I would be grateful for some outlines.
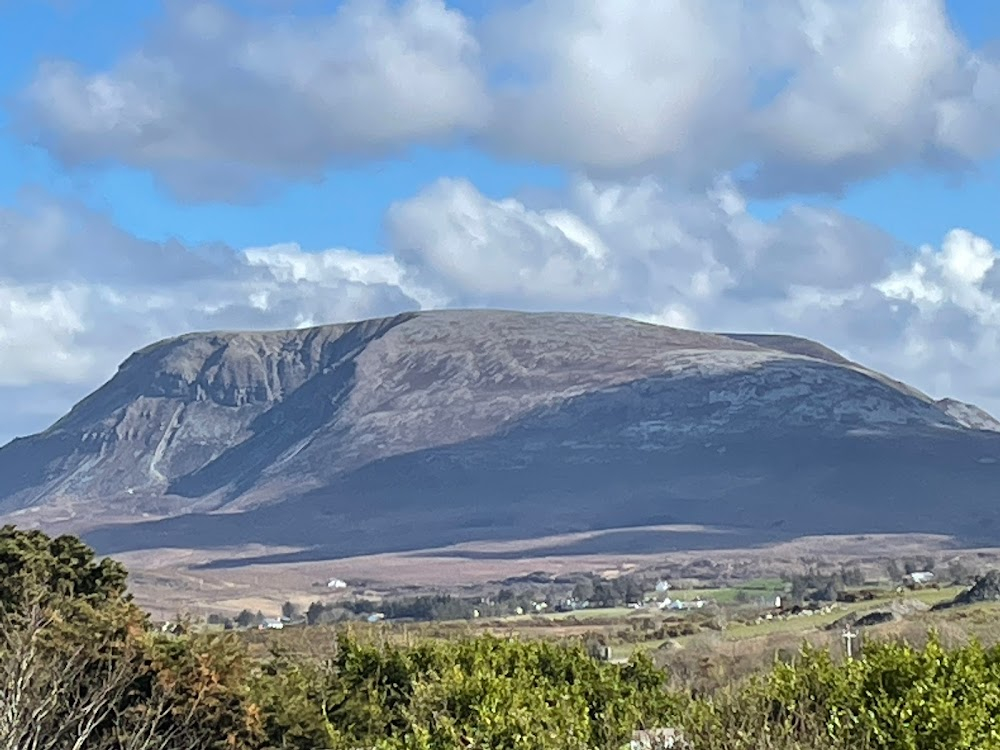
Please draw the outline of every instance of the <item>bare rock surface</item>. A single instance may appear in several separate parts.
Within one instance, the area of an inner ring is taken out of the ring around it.
[[[1000,458],[1000,423],[978,408],[947,399],[940,401],[844,358],[820,344],[789,336],[701,333],[594,315],[492,311],[442,311],[290,331],[194,333],[152,345],[132,355],[113,378],[46,431],[0,448],[0,512],[13,519],[42,508],[81,521],[103,549],[255,543],[309,548],[317,555],[337,555],[490,538],[526,538],[573,531],[664,523],[701,523],[732,528],[743,541],[813,533],[906,532],[1000,536],[995,500]]]

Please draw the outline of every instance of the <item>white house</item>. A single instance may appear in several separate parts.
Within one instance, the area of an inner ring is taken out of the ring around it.
[[[693,601],[671,600],[668,599],[659,606],[662,608],[676,610],[699,609],[703,608],[708,603],[700,598]]]
[[[918,571],[906,575],[906,580],[915,584],[924,584],[929,582],[935,578],[934,573],[929,571]]]
[[[283,621],[279,617],[278,619],[272,618],[268,618],[263,621],[260,629],[268,629],[279,630],[283,629],[284,625]]]
[[[657,593],[663,593],[668,591],[671,587],[668,581],[664,580],[661,580],[656,583],[655,588]]]
[[[332,578],[327,582],[327,587],[331,589],[343,589],[347,587],[347,583],[341,579],[337,578]]]

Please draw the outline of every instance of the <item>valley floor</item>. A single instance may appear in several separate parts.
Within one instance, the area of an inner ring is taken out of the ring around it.
[[[878,535],[809,537],[741,549],[707,549],[631,552],[618,549],[607,551],[603,532],[591,532],[520,541],[469,543],[444,548],[303,562],[271,562],[296,550],[270,547],[246,547],[238,549],[162,549],[114,555],[131,570],[131,588],[140,605],[162,620],[184,613],[198,617],[213,613],[234,614],[244,609],[276,616],[286,600],[304,608],[314,601],[329,603],[358,592],[379,596],[410,595],[416,592],[469,591],[536,573],[556,577],[585,571],[611,576],[637,571],[659,571],[668,577],[697,580],[700,586],[718,589],[717,581],[734,582],[799,573],[816,563],[878,563],[890,558],[929,555],[943,561],[955,558],[974,561],[977,567],[1000,567],[1000,548],[959,549],[949,537],[929,535]],[[327,581],[336,578],[352,583],[349,591],[327,589]],[[715,590],[710,598],[733,596]]]

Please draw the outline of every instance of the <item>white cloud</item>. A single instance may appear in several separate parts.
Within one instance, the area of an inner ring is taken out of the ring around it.
[[[91,358],[89,353],[77,346],[75,338],[85,330],[85,324],[79,313],[81,290],[57,286],[11,286],[0,281],[0,363],[0,387],[26,385],[38,380],[78,381],[86,376]]]
[[[416,197],[390,207],[387,224],[390,242],[400,263],[414,282],[428,289],[433,300],[455,306],[484,306],[529,308],[594,304],[615,291],[614,271],[605,267],[604,251],[594,233],[573,215],[564,212],[544,213],[530,210],[516,200],[491,201],[480,194],[469,182],[443,179],[426,188]]]
[[[924,311],[933,312],[945,304],[951,304],[975,316],[982,324],[1000,324],[1000,302],[984,284],[988,274],[997,264],[1000,255],[990,242],[967,231],[956,229],[947,234],[940,250],[927,246],[922,248],[917,258],[907,267],[896,271],[877,286],[889,297],[911,301]]]
[[[158,243],[142,241],[114,227],[108,220],[81,207],[53,200],[36,200],[25,206],[0,212],[0,344],[0,387],[77,383],[83,391],[109,376],[129,352],[159,338],[205,329],[278,328],[385,315],[420,305],[400,288],[401,273],[391,258],[337,250],[310,254],[293,245],[239,251],[218,246],[188,248],[176,242]]]
[[[107,219],[71,204],[40,199],[0,214],[0,252],[7,261],[0,268],[0,411],[30,391],[47,410],[49,421],[105,378],[131,351],[154,340],[192,330],[290,327],[373,317],[421,307],[478,306],[592,311],[627,315],[664,324],[705,329],[793,333],[814,338],[854,358],[940,396],[954,395],[1000,410],[1000,390],[993,375],[1000,356],[1000,253],[990,242],[963,229],[950,232],[939,246],[901,254],[893,238],[838,212],[799,207],[768,223],[749,215],[741,193],[726,180],[700,193],[684,192],[649,178],[619,183],[577,177],[566,192],[544,203],[487,198],[465,180],[440,180],[388,210],[386,253],[369,256],[341,248],[309,253],[294,243],[237,250],[221,246],[196,247],[141,241],[114,227]],[[22,413],[12,408],[0,431],[45,426],[39,413]]]
[[[1000,283],[998,252],[987,240],[960,229],[947,234],[940,248],[925,247],[916,254],[901,253],[896,241],[879,230],[834,211],[799,207],[767,224],[747,214],[741,196],[726,182],[700,194],[680,193],[650,179],[625,184],[596,182],[577,179],[559,212],[510,200],[489,200],[464,181],[443,180],[389,211],[391,244],[407,276],[433,288],[444,304],[583,310],[622,314],[653,322],[712,330],[792,333],[814,338],[871,366],[942,396],[949,395],[975,400],[992,409],[1000,410],[1000,390],[991,374],[1000,360]]]
[[[478,69],[478,45],[462,15],[446,8],[443,0],[347,0],[331,16],[250,20],[209,2],[172,3],[165,22],[145,47],[107,71],[90,73],[63,59],[43,63],[24,98],[23,124],[66,164],[99,164],[111,159],[154,171],[176,193],[190,199],[248,198],[275,178],[316,178],[332,160],[365,158],[402,149],[415,141],[438,140],[480,125],[489,112]]]
[[[97,165],[117,161],[150,171],[185,199],[250,199],[284,179],[314,179],[337,160],[370,158],[420,144],[471,138],[500,152],[569,166],[595,177],[666,175],[703,189],[721,175],[748,165],[756,169],[746,184],[756,195],[830,190],[904,166],[955,167],[995,153],[1000,145],[1000,61],[984,50],[970,49],[951,26],[943,0],[819,0],[699,3],[682,0],[537,0],[498,6],[475,24],[441,0],[350,0],[328,13],[241,16],[214,4],[189,0],[171,5],[172,11],[142,47],[106,70],[88,71],[63,59],[41,65],[19,109],[22,126],[67,165]]]
[[[414,307],[483,306],[585,310],[628,315],[667,324],[721,330],[778,331],[807,335],[939,395],[954,394],[1000,410],[1000,387],[991,374],[1000,360],[1000,262],[992,242],[957,228],[937,246],[906,254],[882,231],[835,211],[799,205],[769,223],[748,214],[747,196],[830,190],[900,167],[955,167],[995,153],[1000,143],[1000,61],[986,50],[972,50],[954,31],[941,0],[819,0],[700,3],[683,0],[535,0],[505,5],[475,24],[441,0],[348,0],[331,11],[318,4],[308,16],[239,14],[216,3],[180,0],[139,49],[102,71],[59,59],[41,64],[18,109],[20,124],[66,165],[122,163],[149,171],[185,200],[244,200],[283,180],[318,178],[331,163],[401,152],[411,145],[467,138],[497,152],[565,165],[577,173],[566,192],[540,200],[487,198],[465,179],[441,179],[387,210],[385,253],[367,256],[341,247],[310,253],[294,243],[241,249],[141,241],[84,208],[41,196],[0,212],[0,406],[45,382],[61,394],[40,401],[56,405],[100,382],[134,347],[191,329],[295,326],[376,316]]]
[[[933,159],[954,145],[941,139],[943,108],[969,105],[977,79],[966,67],[971,55],[952,30],[943,2],[936,0],[917,0],[905,3],[861,0],[857,2],[817,2],[802,5],[808,9],[794,33],[797,44],[791,58],[794,74],[785,88],[753,118],[753,136],[762,150],[762,179],[778,190],[784,182],[804,178],[807,170],[812,172],[807,188],[835,188],[853,178],[875,174],[896,165]]]
[[[713,123],[730,125],[746,108],[753,90],[743,26],[745,15],[741,7],[669,0],[654,2],[613,3],[600,0],[538,0],[491,19],[486,39],[495,60],[514,67],[518,74],[514,83],[499,88],[497,112],[490,134],[503,148],[549,160],[614,170],[641,167],[670,154],[682,159],[696,140],[701,142],[687,167],[706,157],[719,167],[729,135]]]

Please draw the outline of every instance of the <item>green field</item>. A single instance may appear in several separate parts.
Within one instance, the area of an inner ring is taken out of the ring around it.
[[[760,623],[733,622],[720,631],[724,641],[737,641],[783,634],[806,633],[822,629],[851,613],[863,613],[883,609],[895,601],[915,600],[930,605],[950,600],[962,591],[963,587],[908,591],[901,595],[887,591],[886,596],[864,602],[835,604],[831,612],[783,619],[764,620]],[[622,659],[637,650],[649,651],[658,648],[666,641],[659,639],[635,644],[620,644],[613,649],[613,657]],[[697,636],[681,636],[673,640],[681,644]],[[726,598],[736,589],[722,589]],[[709,598],[704,592],[709,590],[702,590],[702,598]],[[722,596],[715,601],[724,602]],[[975,610],[968,609],[961,612],[970,612]]]
[[[633,614],[641,610],[625,607],[617,607],[613,608],[591,608],[565,612],[546,612],[538,613],[534,612],[521,615],[511,615],[497,619],[505,623],[524,623],[536,620],[565,621],[573,620],[588,621],[592,620],[619,619]]]

